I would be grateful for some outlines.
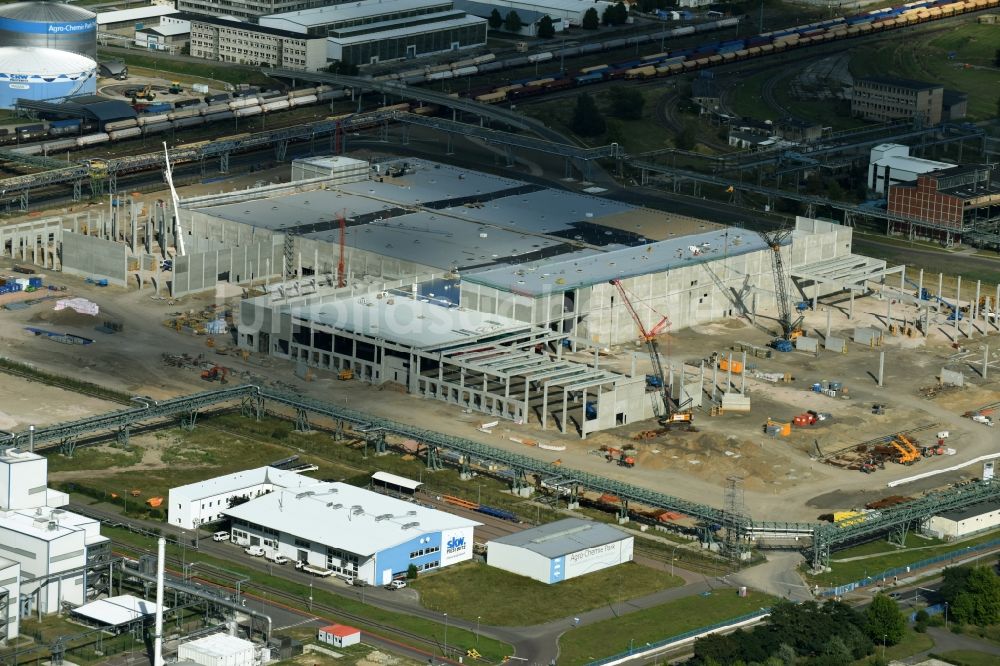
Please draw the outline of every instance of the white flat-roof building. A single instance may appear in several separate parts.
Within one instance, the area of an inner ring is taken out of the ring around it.
[[[180,13],[172,6],[154,4],[148,6],[102,12],[97,13],[96,19],[99,30],[107,31],[125,28],[134,28],[140,24],[144,27],[157,25],[162,17]]]
[[[420,56],[486,45],[487,21],[455,8],[450,0],[362,0],[361,2],[332,5],[260,17],[259,23],[262,27],[315,37],[324,35],[327,39],[327,59],[361,65]]]
[[[73,609],[72,614],[86,623],[111,630],[125,626],[135,621],[155,615],[156,611],[156,603],[131,595],[121,595],[96,600]]]
[[[19,599],[20,577],[20,563],[0,556],[0,643],[16,638],[19,632]]]
[[[950,540],[960,538],[989,529],[992,529],[1000,525],[1000,501],[992,501],[963,508],[946,511],[931,517],[928,521],[924,530],[938,538]]]
[[[312,483],[313,479],[272,467],[260,467],[210,479],[170,489],[168,495],[168,523],[186,529],[194,529],[201,525],[216,522],[224,518],[224,511],[233,499],[247,500],[255,498],[279,488],[287,488]]]
[[[251,666],[255,665],[256,646],[250,641],[225,634],[215,634],[181,644],[178,649],[178,660],[191,662],[204,666]]]
[[[881,194],[887,194],[890,186],[910,182],[915,182],[919,175],[926,173],[954,168],[954,164],[915,157],[909,154],[909,147],[901,144],[879,144],[871,149],[867,187]]]
[[[293,488],[279,489],[223,512],[232,519],[231,540],[238,545],[260,546],[295,561],[330,570],[344,577],[357,578],[371,584],[386,584],[395,578],[404,576],[411,564],[421,571],[435,569],[471,559],[474,528],[481,523],[343,483],[317,482],[308,478],[309,483]]]
[[[505,536],[487,543],[487,564],[520,575],[551,584],[627,562],[632,561],[634,537],[616,527],[603,523],[575,518],[569,518]]]

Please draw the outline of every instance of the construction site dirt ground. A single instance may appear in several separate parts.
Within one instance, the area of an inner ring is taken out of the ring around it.
[[[180,313],[195,312],[220,300],[212,294],[173,301],[152,297],[152,292],[99,287],[70,276],[52,273],[45,281],[68,287],[59,297],[81,296],[97,303],[102,311],[97,317],[52,311],[53,301],[43,301],[23,310],[0,311],[0,355],[126,392],[160,398],[219,387],[200,378],[200,369],[165,366],[160,354],[186,354],[231,368],[231,383],[249,382],[294,389],[315,398],[493,445],[712,505],[722,506],[727,476],[742,476],[747,510],[755,519],[815,520],[820,514],[857,507],[886,495],[907,495],[981,474],[977,466],[889,489],[885,484],[892,480],[951,466],[998,450],[995,430],[961,417],[962,413],[1000,400],[1000,355],[994,350],[987,381],[979,376],[985,343],[1000,351],[1000,338],[995,323],[976,322],[969,340],[939,313],[928,338],[885,336],[885,387],[877,387],[878,351],[848,342],[848,353],[774,353],[773,359],[747,359],[763,372],[789,373],[795,380],[777,385],[747,377],[746,388],[752,402],[752,414],[712,416],[696,410],[697,432],[674,433],[639,442],[631,439],[636,433],[657,427],[651,420],[582,439],[538,427],[536,415],[526,426],[504,421],[488,435],[476,428],[490,416],[355,381],[338,381],[330,372],[316,371],[312,382],[296,378],[292,363],[253,354],[246,360],[225,351],[233,342],[217,337],[217,347],[208,349],[205,337],[181,333],[163,324]],[[891,464],[871,475],[837,468],[815,460],[815,444],[825,453],[890,433],[936,423],[935,427],[916,436],[919,444],[932,444],[937,430],[948,430],[955,455],[929,458],[907,467]],[[4,418],[17,426],[67,420],[110,409],[108,403],[7,377],[2,384],[12,397],[3,403]],[[678,332],[661,341],[661,351],[676,365],[683,361],[696,378],[698,364],[713,351],[726,352],[737,341],[764,345],[770,337],[741,320],[733,319]],[[886,301],[870,297],[855,301],[855,321],[848,321],[845,308],[820,305],[818,311],[806,313],[805,330],[825,332],[828,306],[833,335],[848,338],[856,325],[885,326]],[[789,437],[775,438],[764,435],[763,426],[768,417],[783,422],[809,409],[832,413],[832,421],[793,430]],[[919,389],[935,385],[942,366],[965,370],[966,386],[925,399]],[[636,356],[640,373],[647,370],[640,348],[627,346],[601,358],[603,367],[628,372]],[[595,451],[603,444],[619,448],[631,441],[638,447],[637,466],[630,469],[611,464]],[[91,346],[64,345],[26,332],[26,325],[95,339]],[[850,399],[830,398],[808,389],[819,380],[840,381],[849,391]],[[567,445],[566,451],[552,452],[511,441],[513,437]],[[106,320],[123,324],[124,331],[111,335],[94,331]],[[914,318],[917,310],[896,305],[892,318]],[[884,416],[871,414],[873,402],[888,405]],[[711,372],[706,372],[706,390],[711,393]],[[10,260],[0,263],[0,273],[10,269]],[[742,379],[732,377],[737,391]],[[227,302],[235,308],[239,296]],[[727,376],[719,372],[720,386]]]

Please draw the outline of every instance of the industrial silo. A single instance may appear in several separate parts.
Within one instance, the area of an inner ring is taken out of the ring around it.
[[[96,60],[96,40],[97,30],[96,15],[88,10],[59,2],[49,2],[39,1],[0,5],[0,46],[44,47],[82,54]]]
[[[58,102],[70,96],[95,93],[97,77],[95,61],[79,54],[47,48],[23,47],[2,47],[0,51],[0,108],[12,109],[18,98]]]

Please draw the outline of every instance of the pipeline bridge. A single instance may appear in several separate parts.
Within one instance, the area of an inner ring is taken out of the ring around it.
[[[346,423],[365,435],[366,444],[379,453],[387,451],[386,434],[408,438],[424,444],[424,458],[428,469],[443,469],[443,451],[460,453],[463,471],[470,472],[470,465],[487,462],[508,468],[513,491],[532,487],[527,475],[534,475],[546,485],[568,490],[571,502],[582,488],[619,497],[622,515],[627,517],[629,502],[689,515],[702,521],[707,535],[720,527],[728,531],[727,543],[739,543],[742,549],[755,542],[761,548],[792,542],[794,548],[804,550],[815,568],[827,566],[831,550],[886,535],[895,543],[902,543],[908,532],[936,513],[1000,499],[1000,483],[973,482],[925,495],[918,499],[875,512],[848,524],[770,521],[754,521],[744,515],[729,514],[723,510],[617,480],[547,462],[473,441],[378,417],[354,409],[260,386],[244,385],[157,401],[146,397],[133,397],[135,406],[73,421],[31,430],[9,433],[1,445],[36,451],[54,449],[70,455],[78,444],[90,440],[116,439],[120,446],[127,446],[132,428],[176,425],[191,429],[196,427],[199,412],[238,408],[245,417],[261,419],[268,403],[294,413],[295,428],[301,431],[310,429],[309,417],[333,420],[340,436]]]

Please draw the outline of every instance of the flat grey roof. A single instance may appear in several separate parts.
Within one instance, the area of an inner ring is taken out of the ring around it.
[[[472,207],[461,205],[442,208],[442,211],[461,218],[539,233],[551,233],[571,228],[573,222],[594,222],[603,217],[627,211],[635,207],[621,202],[583,194],[550,189],[497,198],[483,203],[482,207]]]
[[[292,307],[290,313],[293,318],[423,350],[454,346],[458,344],[475,342],[485,337],[493,337],[507,333],[534,330],[532,325],[506,317],[458,308],[452,308],[401,296],[378,298],[373,294],[303,307]]]
[[[498,543],[527,549],[548,558],[557,558],[584,550],[617,542],[632,537],[627,533],[613,526],[604,523],[576,518],[568,518],[562,520],[521,531],[492,540],[487,543]]]
[[[683,236],[654,243],[583,256],[578,254],[556,260],[533,261],[518,265],[507,265],[463,275],[465,281],[533,296],[562,291],[609,281],[616,278],[623,279],[718,259],[724,255],[735,256],[765,249],[766,245],[758,235],[750,231],[736,230],[727,230],[716,230],[695,235]]]
[[[377,41],[402,37],[407,37],[436,32],[474,25],[486,25],[487,21],[478,17],[465,15],[460,17],[446,20],[441,20],[431,23],[421,24],[361,34],[353,36],[328,37],[328,42],[343,46]]]
[[[343,191],[377,198],[399,204],[412,205],[495,192],[526,185],[524,182],[462,168],[415,159],[405,159],[381,163],[385,165],[406,162],[413,171],[399,178],[385,178],[384,182],[370,181],[339,185]]]
[[[318,189],[283,196],[253,199],[223,205],[195,208],[200,212],[232,221],[272,230],[335,221],[337,213],[346,209],[346,218],[389,210],[391,206],[369,197],[357,196],[331,189],[326,190]],[[332,238],[332,242],[339,242],[339,229]]]
[[[355,3],[324,6],[301,10],[271,14],[260,18],[264,25],[269,25],[278,20],[282,20],[306,27],[321,26],[337,22],[365,18],[372,18],[390,14],[447,4],[447,0],[365,0]]]
[[[347,228],[345,246],[363,250],[444,270],[461,269],[475,266],[494,265],[518,256],[562,246],[560,241],[534,235],[518,233],[479,224],[465,222],[435,213],[419,212]],[[307,234],[303,237],[335,242],[339,242],[339,229]]]
[[[994,500],[973,505],[968,507],[946,511],[936,514],[940,517],[957,522],[966,519],[994,511],[1000,510],[1000,500]]]

